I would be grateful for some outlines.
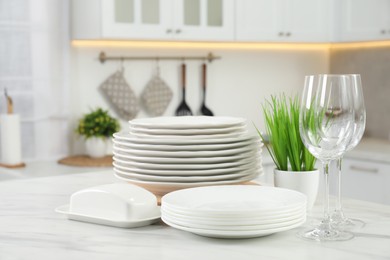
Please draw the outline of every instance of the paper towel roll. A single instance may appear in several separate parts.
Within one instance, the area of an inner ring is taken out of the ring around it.
[[[15,114],[0,114],[0,130],[1,160],[2,163],[8,165],[16,165],[22,163],[21,154],[21,144],[20,123],[20,119],[19,115]]]

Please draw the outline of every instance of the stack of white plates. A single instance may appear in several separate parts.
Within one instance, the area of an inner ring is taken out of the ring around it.
[[[163,196],[161,210],[161,217],[164,222],[172,227],[204,236],[224,238],[245,238],[263,236],[291,229],[302,225],[306,220],[306,197],[301,193],[291,190],[279,188],[249,185],[233,185],[231,186],[215,186],[194,188],[176,191]]]
[[[130,120],[130,133],[114,133],[114,169],[116,177],[125,180],[143,187],[158,195],[163,195],[174,190],[202,186],[243,183],[254,179],[262,172],[261,155],[262,144],[258,138],[248,134],[246,120],[241,118],[227,117],[211,117],[194,116],[190,117],[164,117]]]

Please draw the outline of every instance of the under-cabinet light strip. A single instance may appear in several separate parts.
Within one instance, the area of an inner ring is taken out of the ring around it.
[[[317,50],[329,48],[329,44],[316,43],[310,44],[304,43],[300,44],[286,43],[241,43],[219,42],[177,42],[143,41],[117,41],[85,40],[72,40],[72,46],[77,47],[104,47],[108,48],[111,47],[116,48],[120,47],[125,48],[154,48],[177,49],[205,49],[210,50],[217,49],[215,50],[228,49],[252,50],[257,49],[284,49],[288,50],[292,49],[305,50]]]
[[[270,49],[281,50],[311,50],[344,49],[366,48],[385,47],[390,47],[390,41],[357,42],[335,43],[244,43],[222,42],[179,42],[157,41],[137,41],[93,40],[72,40],[72,46],[77,47],[85,47],[128,48],[154,48],[177,49],[205,49],[212,50],[214,49],[219,50],[223,49],[256,50]]]

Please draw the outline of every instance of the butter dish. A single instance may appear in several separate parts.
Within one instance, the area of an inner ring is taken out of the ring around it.
[[[149,225],[159,220],[161,214],[160,209],[157,205],[157,199],[152,193],[142,188],[135,185],[124,183],[114,183],[105,185],[97,186],[78,191],[71,196],[69,205],[64,205],[59,207],[54,211],[67,215],[69,219],[80,221],[125,228],[131,228]]]

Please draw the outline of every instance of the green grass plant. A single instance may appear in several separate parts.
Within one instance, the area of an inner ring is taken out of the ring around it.
[[[287,170],[296,171],[310,171],[314,170],[316,159],[307,149],[304,145],[300,136],[299,129],[299,122],[300,110],[298,97],[288,98],[284,95],[277,96],[271,96],[271,99],[266,101],[262,106],[265,119],[266,133],[269,138],[269,144],[265,141],[261,132],[257,129],[258,133],[262,139],[278,170],[287,171]],[[313,118],[309,118],[310,123],[313,123]],[[314,112],[310,117],[315,117]]]

